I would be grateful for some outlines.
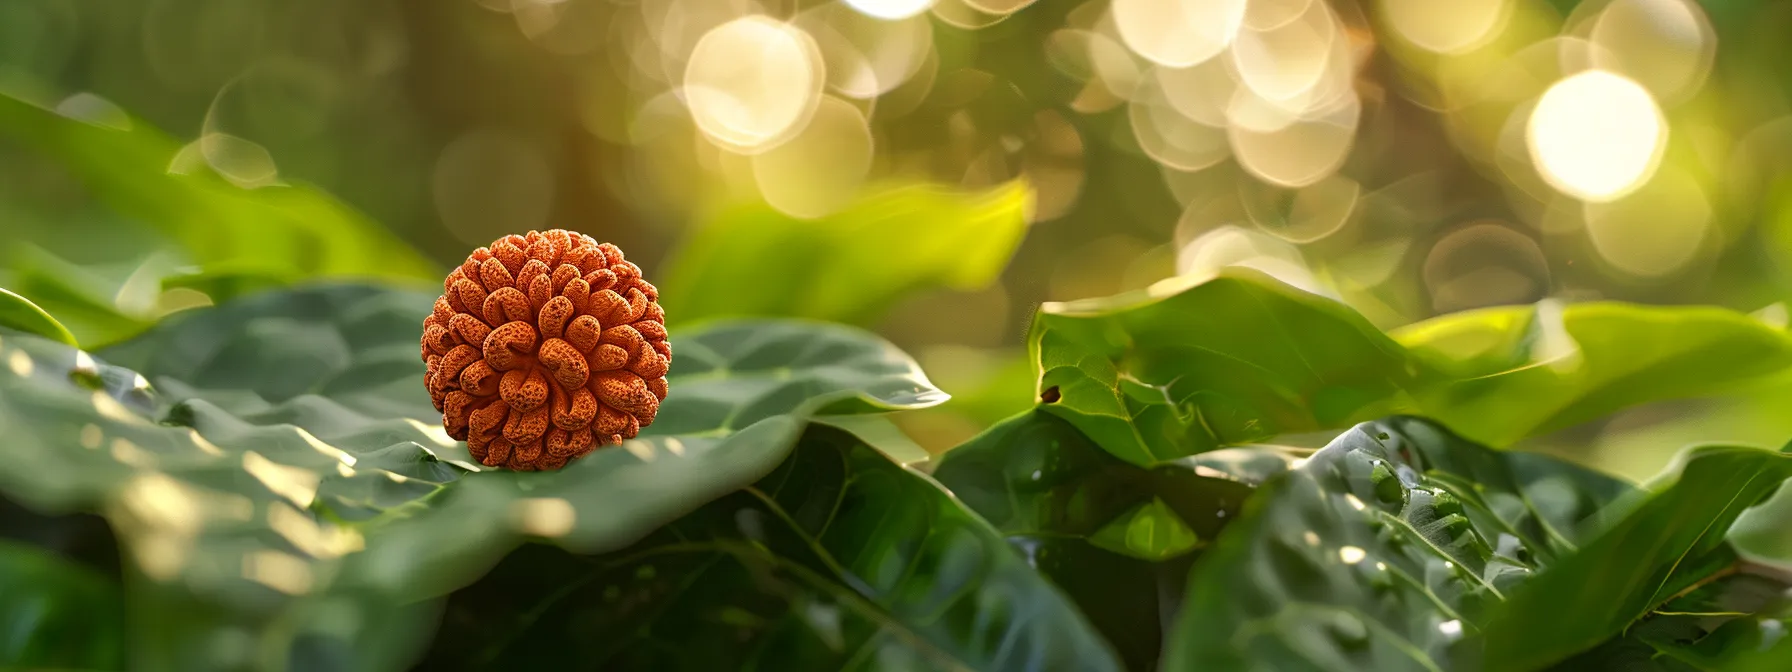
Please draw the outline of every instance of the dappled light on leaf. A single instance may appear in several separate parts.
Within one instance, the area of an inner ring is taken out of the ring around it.
[[[1498,452],[1463,441],[1420,419],[1396,418],[1353,427],[1294,470],[1264,486],[1191,571],[1181,614],[1166,652],[1165,669],[1451,670],[1451,647],[1485,627],[1491,609],[1523,583],[1584,544],[1582,523],[1631,488],[1618,481],[1545,456]]]
[[[1792,334],[1742,313],[1707,307],[1653,307],[1597,302],[1492,308],[1439,317],[1385,334],[1343,304],[1278,282],[1252,269],[1233,267],[1210,279],[1188,276],[1164,281],[1144,292],[1043,306],[1029,337],[1038,390],[1057,389],[1061,399],[1041,408],[1067,419],[1117,457],[1144,466],[1284,434],[1333,429],[1395,412],[1420,413],[1471,439],[1499,447],[1648,401],[1693,397],[1738,389],[1792,369]]]

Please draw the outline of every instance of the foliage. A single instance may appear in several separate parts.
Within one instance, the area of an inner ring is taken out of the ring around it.
[[[68,345],[77,345],[74,336],[59,322],[34,303],[27,299],[11,291],[0,287],[0,326],[17,331],[42,337]]]
[[[776,315],[865,323],[905,293],[932,287],[972,289],[987,285],[999,275],[1026,230],[1031,191],[1025,183],[1012,183],[981,194],[960,194],[926,186],[903,187],[861,199],[843,211],[812,220],[798,219],[761,204],[736,206],[706,221],[683,243],[668,264],[661,299],[673,324],[720,316]]]
[[[857,667],[909,669],[1119,669],[1112,654],[1079,614],[985,524],[924,475],[897,465],[843,431],[816,424],[805,434],[794,454],[761,481],[712,502],[623,550],[591,558],[548,549],[514,555],[486,578],[450,597],[445,629],[425,667],[469,658],[500,669],[540,669],[575,660],[601,669],[851,669]]]
[[[1233,269],[1220,277],[1188,287],[1158,286],[1149,291],[1105,299],[1045,305],[1029,336],[1041,394],[1057,399],[1044,407],[1072,422],[1113,454],[1141,466],[1279,435],[1340,427],[1393,413],[1412,413],[1433,419],[1472,440],[1503,447],[1525,436],[1588,421],[1627,406],[1662,399],[1713,394],[1784,371],[1792,364],[1792,334],[1747,315],[1704,307],[1659,308],[1607,303],[1491,309],[1446,315],[1386,335],[1340,303],[1284,285],[1253,271]]]
[[[375,278],[418,284],[430,283],[440,277],[437,266],[388,230],[325,193],[301,184],[238,185],[211,170],[196,154],[204,140],[186,146],[104,101],[90,96],[72,99],[53,110],[0,92],[0,137],[48,157],[77,177],[114,211],[150,226],[177,245],[189,267],[159,269],[156,289],[183,287],[207,293],[213,300],[224,300],[247,291],[320,277]],[[110,304],[92,301],[63,269],[33,274],[23,293],[59,312],[64,309],[99,313],[111,326],[97,330],[91,345],[101,345],[129,335],[146,324]]]
[[[537,667],[571,661],[633,669],[763,666],[988,669],[1535,669],[1555,663],[1596,666],[1640,656],[1700,668],[1778,654],[1770,632],[1783,606],[1785,497],[1769,497],[1792,472],[1792,457],[1752,447],[1699,447],[1664,477],[1641,488],[1547,456],[1488,449],[1444,427],[1497,409],[1525,429],[1675,391],[1672,379],[1712,388],[1739,375],[1766,375],[1783,333],[1723,311],[1588,305],[1562,311],[1584,367],[1471,393],[1476,371],[1510,371],[1549,348],[1535,309],[1467,317],[1385,338],[1336,305],[1261,278],[1235,274],[1166,298],[1182,311],[1084,314],[1053,307],[1041,316],[1040,353],[1131,343],[1081,355],[1162,377],[1175,370],[1208,386],[1170,388],[1250,400],[1283,433],[1386,410],[1431,409],[1440,423],[1402,416],[1356,426],[1319,451],[1247,443],[1257,434],[1225,434],[1213,449],[1139,465],[1062,410],[1087,393],[1061,384],[1062,398],[998,424],[922,473],[912,446],[880,414],[944,401],[915,364],[887,343],[848,327],[778,319],[719,321],[674,332],[673,393],[644,437],[546,474],[480,469],[440,430],[422,387],[415,338],[429,295],[363,286],[320,286],[273,292],[176,315],[136,338],[93,355],[18,329],[0,335],[0,428],[9,438],[0,492],[35,512],[101,514],[121,543],[122,568],[62,567],[29,544],[0,549],[48,609],[21,613],[12,663],[94,665],[394,668],[420,657],[426,666]],[[1599,333],[1641,325],[1678,337],[1616,363]],[[1302,390],[1316,381],[1380,391],[1321,414],[1299,400],[1348,398]],[[1208,355],[1229,352],[1282,376],[1219,377]],[[1278,339],[1241,339],[1215,324],[1289,323]],[[70,622],[65,616],[123,600],[122,624]],[[246,634],[254,647],[228,651],[201,645],[227,627]],[[59,519],[24,517],[6,535],[27,540]],[[1145,408],[1136,437],[1164,419],[1168,408]]]
[[[1000,423],[970,442],[947,453],[936,468],[934,477],[998,529],[1032,564],[1070,595],[1118,650],[1131,669],[1147,667],[1156,661],[1163,642],[1162,612],[1173,610],[1193,555],[1211,545],[1229,518],[1237,516],[1253,485],[1288,468],[1293,456],[1270,449],[1218,451],[1143,469],[1110,456],[1063,419],[1036,409]]]
[[[943,398],[904,356],[874,338],[844,327],[790,322],[724,323],[678,336],[672,382],[682,390],[647,436],[548,475],[479,470],[436,426],[421,387],[414,333],[430,305],[426,295],[358,287],[325,287],[270,294],[171,321],[101,356],[138,368],[123,368],[49,341],[9,332],[1,342],[0,411],[9,466],[0,488],[28,506],[53,511],[84,510],[105,513],[147,584],[139,597],[161,601],[172,586],[192,593],[175,597],[202,605],[191,622],[143,622],[174,639],[156,652],[168,665],[204,667],[229,661],[188,659],[204,652],[182,644],[228,622],[253,627],[258,644],[283,652],[296,641],[376,668],[411,654],[417,642],[368,640],[366,634],[341,630],[344,609],[362,619],[424,618],[428,612],[392,606],[436,597],[473,580],[526,537],[589,553],[621,548],[696,507],[767,474],[787,456],[810,415],[925,407]]]
[[[186,162],[172,140],[91,100],[50,110],[0,97],[0,132],[63,162],[113,205],[176,239],[197,270],[170,263],[139,266],[149,304],[182,287],[222,301],[163,316],[48,252],[18,257],[0,308],[0,666],[111,669],[774,669],[1321,669],[1326,670],[1783,669],[1792,656],[1783,621],[1792,615],[1792,454],[1743,445],[1695,445],[1658,478],[1639,486],[1556,457],[1507,449],[1517,441],[1655,401],[1778,389],[1792,372],[1792,336],[1770,320],[1717,308],[1552,302],[1450,314],[1386,333],[1346,305],[1243,269],[1105,299],[1042,306],[1034,321],[1021,376],[991,375],[966,411],[981,419],[1025,407],[934,462],[889,416],[947,401],[911,358],[877,336],[826,320],[865,324],[902,296],[936,287],[977,288],[1000,274],[1027,229],[1032,193],[1020,182],[975,195],[909,187],[872,196],[815,221],[742,205],[699,227],[673,257],[663,290],[674,325],[671,393],[643,436],[548,473],[482,469],[444,432],[423,388],[416,336],[432,297],[402,287],[434,267],[382,229],[316,190],[286,185],[243,186]],[[312,279],[378,276],[387,286],[312,284]],[[1291,446],[1327,430],[1343,430],[1317,451]]]

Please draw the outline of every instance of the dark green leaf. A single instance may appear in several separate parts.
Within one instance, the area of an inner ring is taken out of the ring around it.
[[[38,336],[68,345],[77,345],[74,337],[65,327],[33,302],[4,288],[0,288],[0,327]]]
[[[1683,672],[1726,669],[1783,633],[1783,624],[1768,615],[1787,607],[1786,583],[1778,579],[1736,572],[1733,554],[1719,553],[1715,563],[1723,568],[1682,590],[1686,593],[1661,605],[1619,636],[1552,666],[1556,670],[1623,670],[1629,672]]]
[[[57,668],[121,669],[124,665],[122,604],[117,583],[75,562],[34,547],[0,539],[0,667],[36,669]]]
[[[1562,559],[1512,596],[1485,631],[1485,658],[1488,670],[1532,670],[1595,646],[1707,578],[1723,566],[1706,560],[1724,549],[1724,537],[1738,516],[1770,495],[1792,474],[1792,456],[1757,448],[1708,446],[1691,449],[1666,480],[1648,485],[1646,499],[1630,507],[1621,506],[1600,517],[1615,521],[1598,537],[1575,554]]]
[[[1744,314],[1704,307],[1650,307],[1605,303],[1504,308],[1448,315],[1403,329],[1391,339],[1341,303],[1289,287],[1246,268],[1197,284],[1162,283],[1147,291],[1098,300],[1044,305],[1029,340],[1047,410],[1066,418],[1118,457],[1142,466],[1279,435],[1339,427],[1398,411],[1430,417],[1469,439],[1502,447],[1533,433],[1566,427],[1643,401],[1713,394],[1792,367],[1792,335]]]
[[[1423,420],[1396,418],[1357,425],[1311,457],[1306,464],[1264,485],[1212,547],[1195,563],[1164,667],[1171,670],[1217,669],[1436,670],[1448,667],[1452,644],[1484,627],[1492,607],[1539,568],[1570,554],[1580,541],[1581,522],[1629,488],[1621,483],[1576,466],[1537,455],[1497,452],[1465,441]]]
[[[541,538],[584,553],[618,549],[694,508],[767,474],[787,455],[805,418],[814,413],[859,413],[925,406],[944,400],[907,357],[888,344],[848,327],[788,322],[739,322],[672,334],[677,356],[657,422],[643,436],[550,473],[495,471],[474,466],[461,443],[447,439],[422,387],[417,339],[431,296],[362,287],[319,287],[264,295],[176,318],[105,355],[144,372],[101,364],[82,352],[32,337],[7,335],[0,345],[0,431],[11,439],[0,446],[0,491],[38,510],[105,512],[156,598],[256,631],[269,651],[285,651],[304,640],[306,651],[387,646],[355,653],[367,665],[404,660],[405,642],[383,641],[342,625],[343,609],[365,619],[389,618],[399,605],[440,595],[472,580],[527,537]],[[198,627],[176,634],[212,636]],[[176,646],[170,655],[199,655]]]
[[[1113,655],[1074,608],[1004,543],[999,535],[926,477],[897,465],[840,429],[814,425],[788,460],[757,483],[703,507],[622,551],[585,558],[533,547],[514,555],[483,581],[454,595],[429,666],[484,666],[496,669],[618,669],[661,670],[794,669],[1117,670]]]
[[[1063,419],[1037,410],[1007,420],[943,456],[933,475],[968,506],[989,521],[1044,574],[1070,594],[1133,669],[1147,667],[1159,658],[1165,617],[1173,612],[1192,553],[1210,544],[1226,521],[1236,516],[1253,487],[1223,467],[1244,466],[1249,477],[1258,478],[1287,465],[1292,458],[1270,450],[1232,449],[1182,460],[1147,470],[1111,456]]]
[[[669,319],[686,322],[721,316],[792,316],[858,323],[866,323],[908,291],[938,287],[974,290],[995,280],[1025,233],[1032,192],[1025,184],[1014,183],[983,194],[960,194],[931,187],[907,187],[867,197],[840,212],[813,220],[796,219],[762,204],[741,206],[725,211],[693,231],[668,263],[661,296]]]

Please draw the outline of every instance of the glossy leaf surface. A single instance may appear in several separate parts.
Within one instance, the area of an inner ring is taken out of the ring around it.
[[[717,500],[621,551],[590,558],[533,546],[505,561],[488,578],[452,596],[443,631],[427,665],[466,665],[506,669],[801,669],[1118,670],[1113,655],[1069,601],[1008,548],[999,535],[925,476],[901,467],[844,430],[812,425],[789,460],[752,486]]]
[[[815,413],[877,412],[935,404],[943,399],[905,355],[876,338],[846,327],[784,322],[731,323],[674,335],[673,391],[651,431],[619,448],[605,449],[558,472],[531,474],[476,469],[460,444],[447,439],[422,387],[416,338],[429,296],[361,287],[321,287],[266,294],[172,321],[104,355],[138,369],[119,368],[66,346],[10,332],[0,335],[0,429],[12,439],[0,447],[12,468],[0,475],[0,491],[30,507],[46,511],[105,512],[152,591],[181,586],[172,599],[197,603],[196,614],[251,628],[268,651],[285,651],[298,641],[371,668],[389,667],[412,653],[405,641],[382,641],[358,630],[342,630],[332,608],[381,619],[472,581],[525,538],[545,539],[584,553],[624,547],[658,526],[770,472],[786,457],[806,417]],[[174,645],[165,652],[185,666],[226,665],[229,661],[188,658],[216,653]],[[197,625],[182,636],[210,636]]]
[[[1288,466],[1293,456],[1269,450],[1236,449],[1217,451],[1147,469],[1114,458],[1061,418],[1036,409],[1002,422],[975,439],[946,453],[933,475],[967,505],[1005,534],[1010,544],[1045,575],[1071,595],[1134,670],[1155,663],[1189,563],[1242,508],[1256,481]]]
[[[1287,286],[1255,271],[1236,269],[1197,284],[1160,283],[1148,291],[1102,299],[1043,306],[1029,339],[1044,407],[1073,423],[1116,456],[1142,466],[1284,434],[1336,428],[1397,412],[1429,417],[1474,441],[1501,447],[1534,433],[1567,427],[1645,401],[1712,394],[1786,371],[1792,364],[1792,334],[1747,315],[1706,307],[1651,307],[1610,303],[1516,307],[1451,314],[1405,328],[1390,338],[1343,304]]]
[[[1397,418],[1358,425],[1312,456],[1304,465],[1268,483],[1247,503],[1245,512],[1194,565],[1164,670],[1222,669],[1433,670],[1450,668],[1455,643],[1483,629],[1494,607],[1530,576],[1579,547],[1581,522],[1627,491],[1629,486],[1579,467],[1537,455],[1496,452],[1465,441],[1423,420]]]

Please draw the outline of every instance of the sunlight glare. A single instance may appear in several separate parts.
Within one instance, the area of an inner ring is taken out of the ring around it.
[[[847,5],[868,16],[880,19],[895,20],[910,18],[926,11],[934,4],[934,0],[844,0]]]
[[[1560,191],[1585,201],[1602,202],[1617,199],[1646,181],[1658,165],[1668,134],[1659,109],[1650,94],[1634,81],[1606,71],[1592,70],[1572,75],[1555,83],[1544,93],[1528,121],[1527,142],[1532,159],[1545,179]]]
[[[1112,9],[1116,27],[1127,46],[1146,59],[1170,67],[1188,67],[1207,60],[1218,54],[1230,44],[1240,28],[1247,4],[1244,0],[1115,0]]]
[[[792,26],[761,16],[750,16],[725,23],[704,34],[694,48],[684,74],[684,95],[695,122],[705,135],[724,147],[743,152],[761,151],[782,142],[801,130],[816,109],[825,75],[818,48],[808,34]]]

